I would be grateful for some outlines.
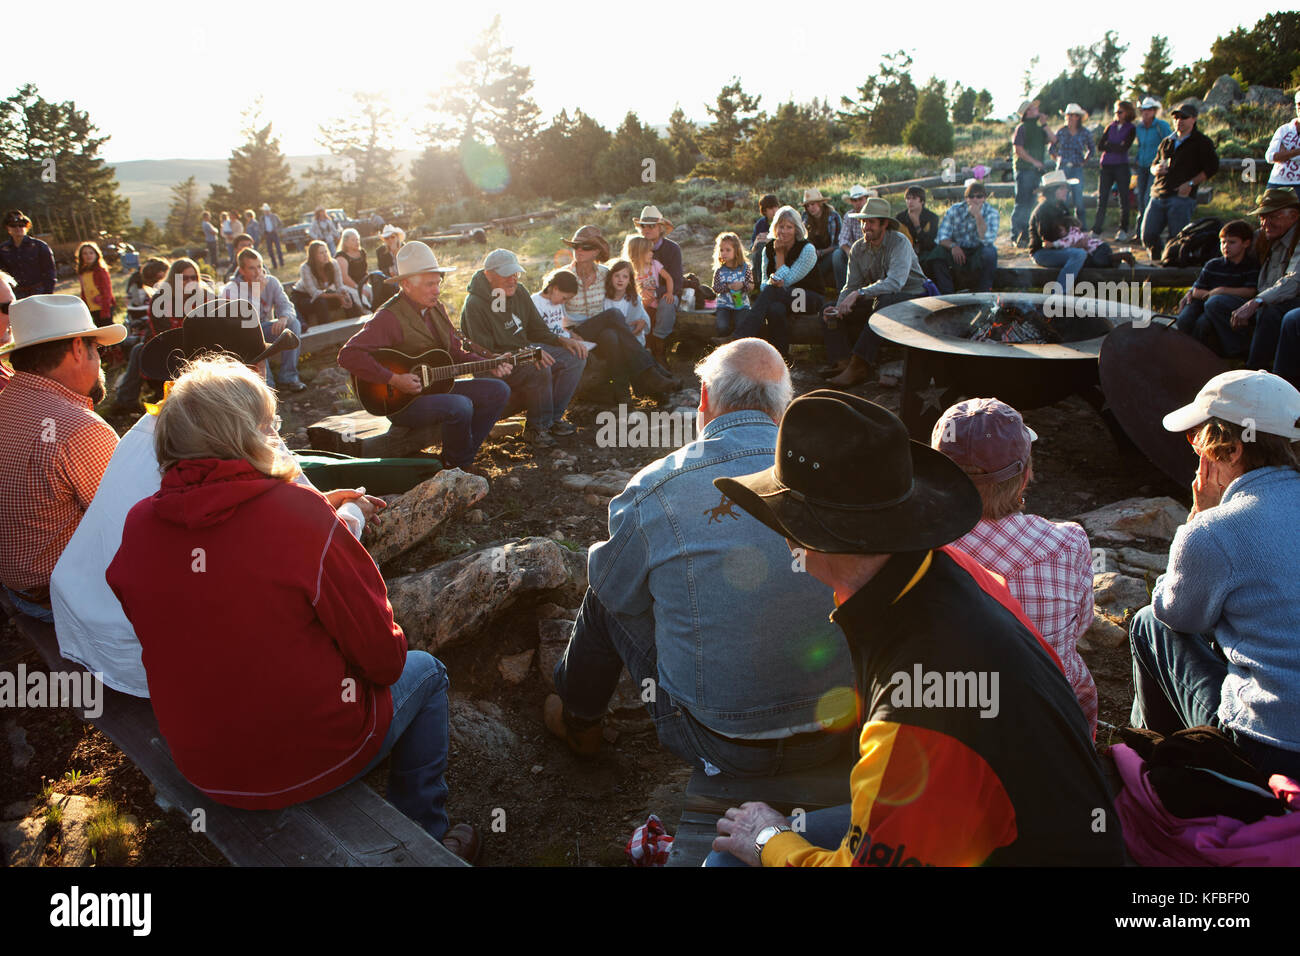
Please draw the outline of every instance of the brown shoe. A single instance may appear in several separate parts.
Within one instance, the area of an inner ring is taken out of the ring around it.
[[[472,864],[478,859],[482,849],[480,837],[474,827],[467,823],[457,823],[445,833],[441,843],[456,856]]]
[[[603,736],[603,729],[600,722],[582,730],[574,730],[562,700],[558,694],[549,694],[544,705],[544,722],[548,731],[565,742],[572,751],[579,756],[586,757],[593,756],[599,752]]]
[[[857,355],[852,355],[846,370],[837,376],[827,380],[827,384],[833,387],[842,389],[852,387],[869,381],[872,377],[873,370],[872,365]]]
[[[850,360],[846,358],[821,369],[819,373],[823,379],[829,379],[844,373],[848,368],[850,364]]]

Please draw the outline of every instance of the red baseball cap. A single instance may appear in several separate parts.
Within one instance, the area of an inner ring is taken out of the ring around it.
[[[958,403],[947,410],[935,424],[930,445],[945,454],[965,470],[976,469],[978,473],[968,475],[976,485],[996,484],[1023,472],[1029,460],[1031,443],[1039,437],[1024,422],[1019,412],[1002,401],[992,398],[975,398]]]

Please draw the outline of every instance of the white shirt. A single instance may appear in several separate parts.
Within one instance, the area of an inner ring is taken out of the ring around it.
[[[1292,120],[1277,129],[1265,153],[1265,158],[1273,163],[1269,183],[1280,185],[1300,185],[1300,156],[1281,162],[1274,161],[1274,156],[1278,151],[1294,149],[1300,146],[1300,131],[1297,131],[1297,121]]]
[[[541,292],[531,294],[532,300],[540,316],[554,334],[560,337],[567,338],[571,337],[570,333],[564,326],[564,321],[566,317],[566,309],[563,303],[556,304],[549,301]]]
[[[55,566],[50,585],[57,640],[62,654],[100,676],[106,686],[140,698],[150,696],[139,641],[106,580],[106,570],[119,549],[127,513],[137,502],[156,493],[162,484],[154,447],[155,415],[144,414],[120,440],[91,503]],[[344,518],[349,530],[359,539],[362,528]],[[311,486],[300,471],[297,480]],[[146,577],[150,572],[147,567],[137,570]]]

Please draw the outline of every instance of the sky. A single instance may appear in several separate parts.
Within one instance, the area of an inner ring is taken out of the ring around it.
[[[1134,17],[1132,27],[1115,27],[1106,13],[1126,7],[1042,6],[971,17],[969,2],[793,5],[662,0],[646,5],[490,0],[486,5],[441,3],[359,5],[355,1],[259,2],[242,14],[237,6],[205,5],[188,13],[173,1],[144,0],[124,8],[64,0],[58,9],[95,11],[92,24],[62,31],[46,53],[10,59],[0,69],[0,96],[30,81],[47,100],[73,100],[110,139],[100,153],[111,162],[139,159],[223,159],[240,140],[241,116],[258,96],[287,155],[323,153],[316,140],[318,125],[349,111],[353,90],[384,91],[403,122],[396,148],[420,148],[418,130],[430,120],[429,104],[477,34],[499,13],[515,62],[530,66],[544,122],[563,108],[580,107],[612,130],[630,108],[649,124],[664,124],[677,103],[696,121],[708,120],[704,106],[733,75],[769,109],[781,101],[848,96],[877,69],[882,55],[903,47],[915,58],[910,72],[919,87],[931,75],[992,91],[997,116],[1012,113],[1021,99],[1023,73],[1035,53],[1041,57],[1033,78],[1037,87],[1066,67],[1066,48],[1100,41],[1109,21],[1129,47],[1123,62],[1128,76],[1137,70],[1156,30],[1169,38],[1175,65],[1205,57],[1214,38],[1278,9],[1270,0],[1201,3],[1183,15]],[[44,35],[48,12],[40,4],[22,3],[5,12],[13,35]],[[1061,26],[1047,26],[1049,10],[1059,11]],[[800,9],[818,13],[799,24]]]

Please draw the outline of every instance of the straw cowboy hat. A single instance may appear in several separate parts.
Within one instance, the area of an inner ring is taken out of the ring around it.
[[[869,189],[859,184],[854,184],[846,194],[843,194],[842,198],[850,200],[878,195],[877,191],[873,189]]]
[[[100,327],[96,326],[84,301],[78,296],[59,294],[42,294],[30,296],[16,301],[10,306],[9,318],[13,337],[12,342],[0,347],[0,354],[6,353],[49,342],[75,338],[94,337],[100,347],[121,343],[127,336],[126,326],[114,324]]]
[[[181,327],[161,332],[148,342],[141,354],[141,373],[148,378],[161,381],[175,379],[183,370],[186,362],[205,352],[232,354],[244,365],[254,365],[284,351],[299,347],[299,339],[295,333],[286,328],[271,343],[265,339],[255,303],[243,299],[218,299],[206,302],[187,314]]]
[[[1300,200],[1293,189],[1289,187],[1283,188],[1269,188],[1256,199],[1256,208],[1251,210],[1247,215],[1260,216],[1290,208],[1300,208]]]
[[[1040,181],[1039,188],[1043,190],[1049,190],[1064,185],[1073,186],[1079,184],[1080,180],[1067,177],[1066,173],[1062,170],[1058,169],[1049,172],[1043,175]]]
[[[1087,111],[1083,109],[1081,105],[1072,102],[1068,104],[1064,112],[1064,115],[1068,116],[1072,114],[1076,114],[1086,118],[1088,115]]]
[[[774,531],[808,549],[824,553],[883,554],[940,547],[961,537],[979,522],[983,505],[974,484],[958,465],[941,452],[910,439],[905,425],[889,410],[854,395],[818,389],[794,400],[786,410],[778,432],[774,466],[755,474],[713,480],[716,487],[739,506]]]
[[[826,204],[830,201],[827,197],[823,196],[819,189],[812,188],[810,189],[805,189],[803,195],[802,204],[806,207],[809,203],[816,202],[820,202]]]
[[[670,233],[674,227],[672,223],[663,216],[656,205],[647,205],[643,209],[640,217],[632,219],[635,226],[647,226],[660,225],[663,229],[663,235]]]
[[[889,228],[897,229],[900,225],[893,216],[890,204],[886,199],[879,197],[870,197],[864,205],[861,211],[845,213],[846,217],[860,220],[873,218],[885,220]]]
[[[574,248],[586,245],[595,245],[598,252],[598,261],[604,261],[610,258],[611,251],[608,243],[603,236],[602,232],[597,226],[585,225],[575,231],[572,238],[561,240],[565,245]],[[647,207],[647,209],[654,209],[654,207]]]
[[[406,232],[403,229],[390,223],[384,226],[380,234],[381,240],[386,239],[392,235],[397,235],[401,241],[405,241]]]
[[[1023,117],[1024,113],[1032,107],[1037,107],[1041,101],[1037,99],[1032,100],[1026,100],[1022,101],[1017,111],[1017,114]]]
[[[456,269],[448,267],[440,267],[433,251],[425,242],[414,240],[403,245],[396,254],[397,280],[425,273],[450,273]]]
[[[1152,109],[1158,110],[1162,107],[1159,101],[1150,96],[1146,96],[1138,105],[1139,110]]]

